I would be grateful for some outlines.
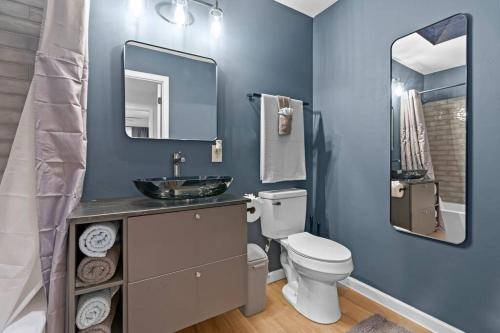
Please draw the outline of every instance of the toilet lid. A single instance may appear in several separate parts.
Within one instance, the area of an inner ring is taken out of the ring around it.
[[[315,236],[305,232],[303,233],[295,234],[288,237],[289,247],[298,254],[312,259],[329,262],[343,262],[351,259],[351,251],[342,245],[331,240]]]

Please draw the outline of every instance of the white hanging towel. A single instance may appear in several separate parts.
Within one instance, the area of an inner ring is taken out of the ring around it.
[[[291,100],[291,107],[293,110],[293,125],[290,135],[280,136],[278,132],[279,116],[279,101],[277,96],[265,95],[264,93],[261,98],[261,135],[260,150],[261,154],[260,159],[260,178],[263,183],[273,183],[285,181],[306,180],[304,132],[303,102],[298,100]]]

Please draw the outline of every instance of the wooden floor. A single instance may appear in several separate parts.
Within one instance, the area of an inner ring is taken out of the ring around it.
[[[376,313],[381,315],[416,333],[426,333],[431,332],[425,329],[372,301],[350,289],[344,288],[339,288],[342,317],[338,322],[330,325],[323,325],[315,323],[300,315],[284,298],[280,292],[286,280],[282,280],[268,285],[267,290],[268,303],[265,311],[249,318],[244,317],[238,310],[234,310],[196,325],[180,331],[182,333],[280,333],[288,332],[307,333],[344,333],[358,323]]]

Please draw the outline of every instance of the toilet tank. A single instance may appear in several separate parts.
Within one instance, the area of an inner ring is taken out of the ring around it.
[[[285,238],[293,234],[303,232],[305,227],[306,218],[307,190],[293,188],[294,189],[266,191],[259,192],[262,204],[261,225],[262,233],[266,238],[275,239]]]

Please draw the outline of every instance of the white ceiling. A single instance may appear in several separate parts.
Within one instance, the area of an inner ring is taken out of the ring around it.
[[[466,65],[466,36],[455,38],[445,42],[434,45],[417,33],[414,33],[395,42],[393,46],[392,53],[393,59],[402,64],[424,75],[460,66]]]
[[[294,9],[307,15],[311,17],[314,17],[339,0],[275,0],[275,1]]]

